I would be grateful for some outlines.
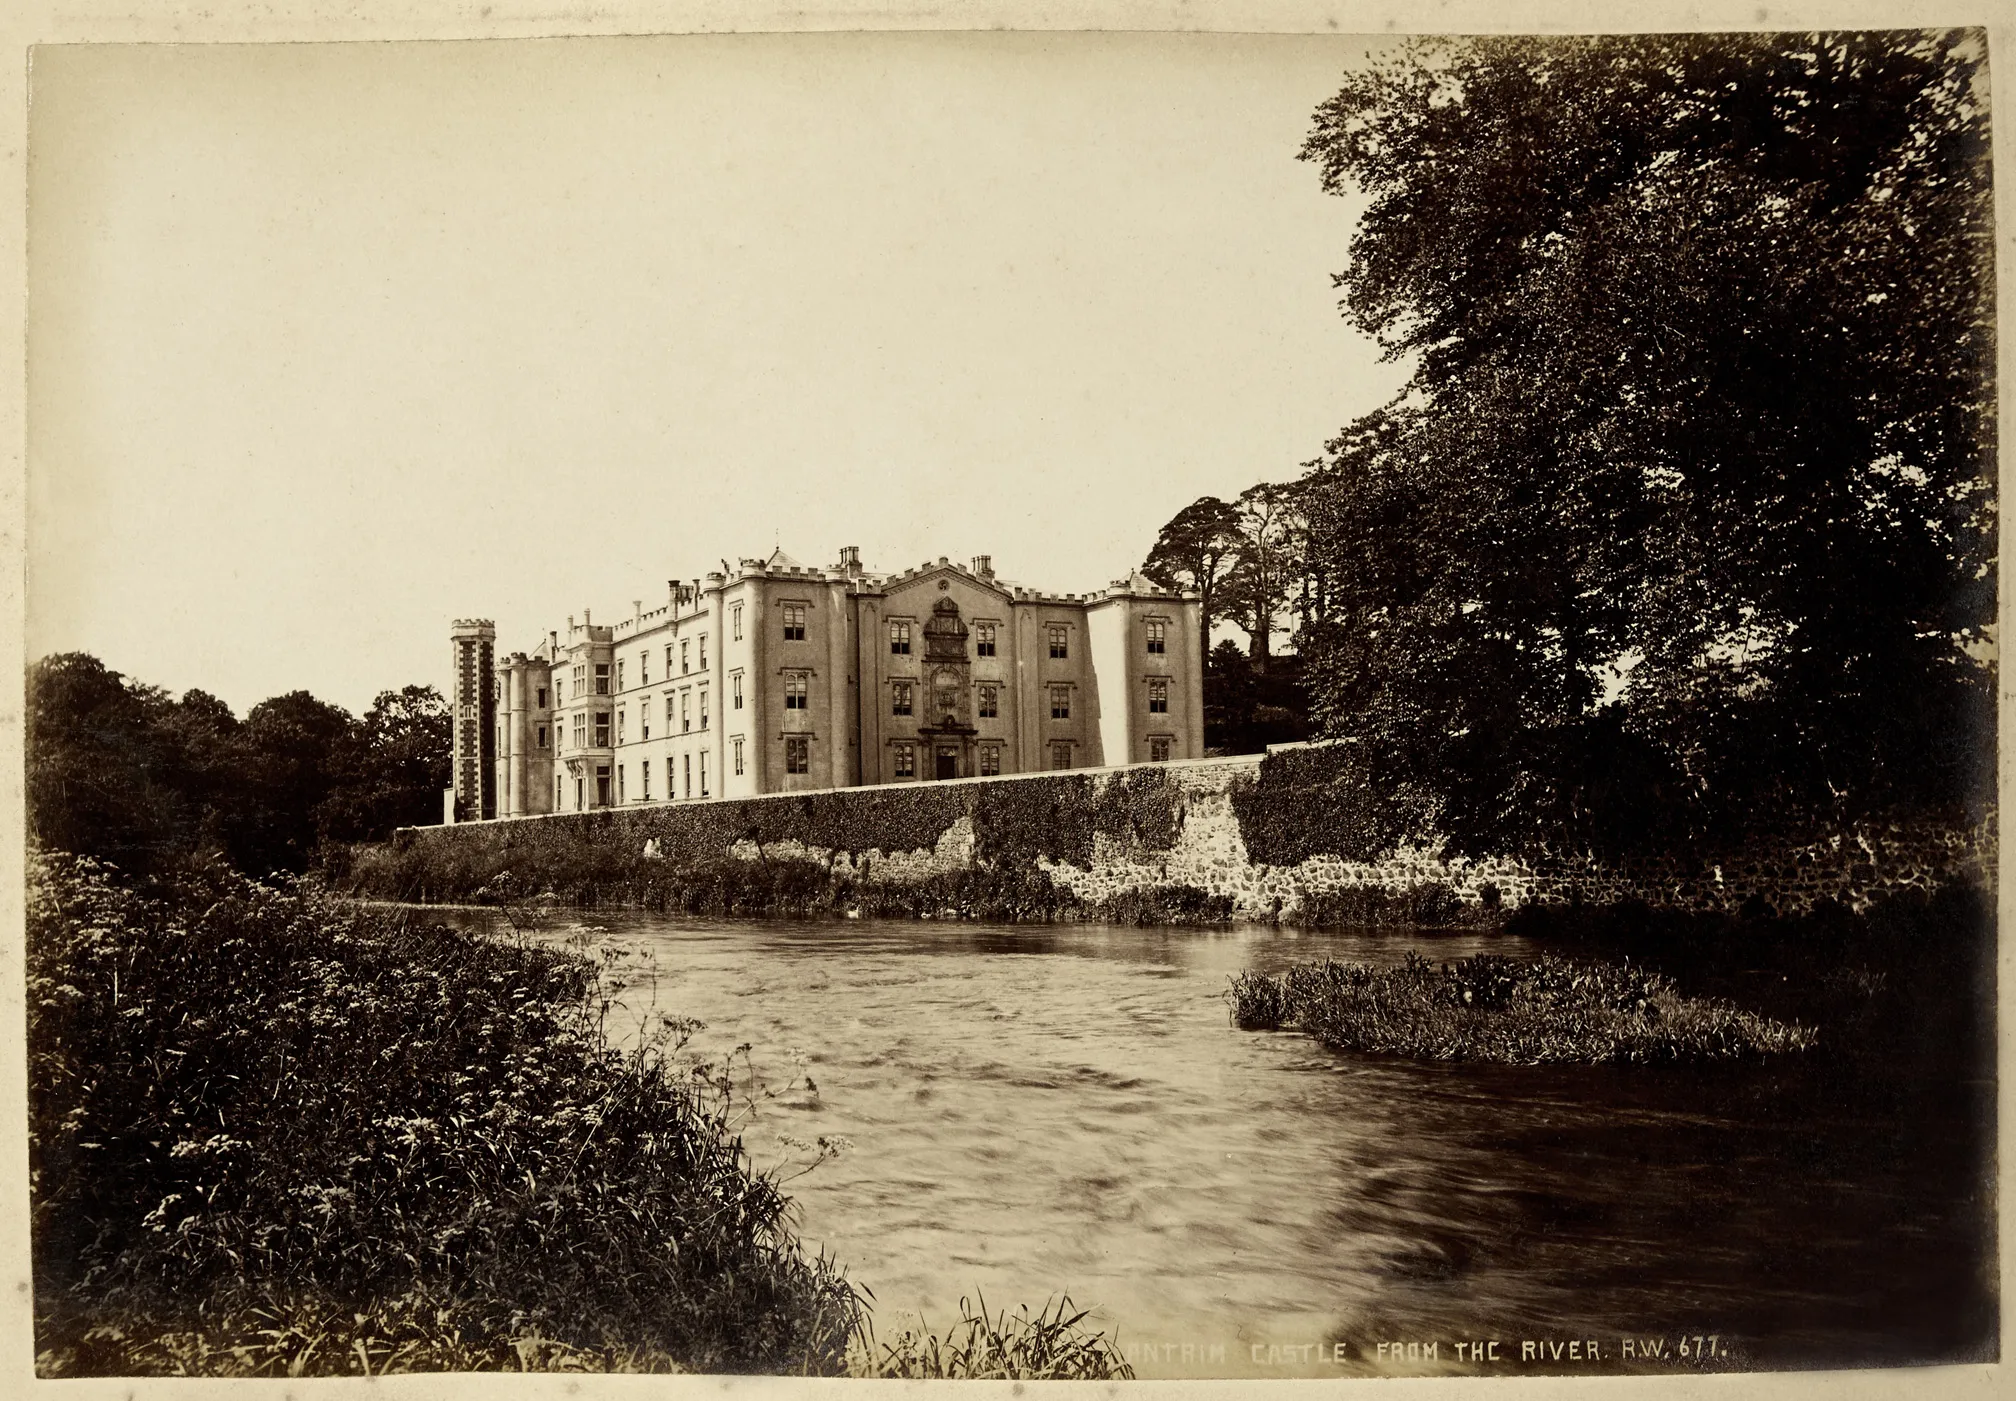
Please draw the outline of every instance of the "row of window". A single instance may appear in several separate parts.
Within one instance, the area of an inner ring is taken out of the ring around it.
[[[891,715],[901,717],[914,715],[914,682],[910,681],[894,681],[892,685]],[[1165,678],[1148,678],[1148,711],[1152,714],[1167,714],[1169,707],[1169,681]],[[1071,712],[1071,686],[1059,684],[1048,687],[1052,719],[1069,719]],[[978,686],[977,713],[980,718],[999,718],[999,688],[991,685]],[[787,690],[787,708],[791,708]]]
[[[693,647],[697,641],[697,670],[708,670],[707,634],[665,645],[665,676],[670,679],[676,661],[680,676],[694,671]],[[807,604],[782,604],[783,638],[787,641],[805,641]],[[1069,626],[1049,623],[1045,626],[1049,658],[1063,660],[1069,658]],[[976,656],[997,656],[997,624],[980,621],[973,629]],[[893,620],[889,625],[892,655],[912,654],[912,623]],[[1145,624],[1147,653],[1160,655],[1166,652],[1166,622],[1152,619]],[[611,694],[611,664],[593,662],[593,695]],[[571,669],[575,696],[583,695],[591,679],[587,663],[576,663]],[[650,686],[650,653],[638,653],[638,686]],[[625,658],[614,662],[614,690],[626,690]],[[733,637],[742,638],[741,604],[730,608]],[[567,680],[556,680],[556,703],[565,699]],[[546,708],[546,689],[538,688],[537,708]]]

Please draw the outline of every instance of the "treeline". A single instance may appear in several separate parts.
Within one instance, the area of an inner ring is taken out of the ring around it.
[[[86,653],[49,656],[29,667],[27,690],[27,803],[30,831],[42,846],[96,857],[141,874],[190,859],[218,855],[252,876],[308,870],[332,844],[385,839],[396,826],[438,821],[450,771],[451,718],[444,698],[430,686],[382,692],[361,718],[300,690],[261,702],[240,719],[222,699],[193,688],[177,699],[160,688],[132,681]]]
[[[1295,480],[1192,503],[1164,528],[1143,572],[1204,596],[1206,614],[1248,631],[1252,675],[1278,673],[1271,637],[1285,622],[1316,731],[1350,744],[1351,786],[1379,795],[1372,847],[1432,828],[1469,854],[1547,846],[1604,853],[1739,841],[1756,823],[1794,814],[1849,819],[1915,810],[1978,820],[1992,796],[1995,582],[1993,233],[1985,43],[1981,32],[1426,39],[1359,73],[1319,109],[1303,152],[1330,191],[1369,199],[1338,282],[1344,315],[1414,373],[1394,403],[1347,426]],[[1227,716],[1232,658],[1213,653],[1213,696]]]

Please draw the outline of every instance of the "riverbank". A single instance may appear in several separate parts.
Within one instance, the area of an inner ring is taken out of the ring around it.
[[[140,894],[88,859],[38,854],[29,899],[30,1133],[38,1371],[43,1375],[306,1375],[435,1370],[620,1370],[839,1374],[910,1368],[937,1340],[878,1351],[868,1344],[866,1300],[835,1262],[800,1248],[777,1177],[752,1170],[738,1135],[748,1112],[725,1069],[684,1055],[685,1026],[664,1017],[640,1046],[618,1051],[602,1035],[609,998],[595,962],[565,950],[457,933],[401,911],[365,908],[307,884],[275,890],[216,867],[178,873]],[[1124,1366],[1101,1339],[1046,1313],[1027,1326],[992,1320],[981,1365],[997,1375],[1118,1375]]]

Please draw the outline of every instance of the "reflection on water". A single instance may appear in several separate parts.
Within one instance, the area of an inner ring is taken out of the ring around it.
[[[1335,1054],[1295,1034],[1233,1030],[1221,995],[1233,973],[1322,956],[1396,962],[1412,947],[1438,958],[1535,950],[1505,936],[880,923],[713,922],[610,913],[591,917],[656,967],[625,1002],[707,1022],[698,1044],[719,1050],[749,1041],[759,1070],[783,1083],[800,1047],[817,1088],[767,1103],[745,1136],[759,1163],[786,1155],[776,1136],[845,1135],[853,1149],[793,1184],[805,1234],[873,1289],[884,1334],[912,1314],[940,1324],[977,1288],[996,1309],[1068,1293],[1118,1336],[1142,1376],[1472,1372],[1471,1343],[1487,1344],[1485,1371],[1577,1371],[1592,1340],[1603,1371],[1701,1365],[1781,1367],[1952,1359],[1994,1330],[1983,1203],[1970,1188],[1970,1114],[1889,1109],[1809,1065],[1702,1069],[1449,1067]]]

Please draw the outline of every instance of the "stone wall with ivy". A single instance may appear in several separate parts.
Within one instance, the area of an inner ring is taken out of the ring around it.
[[[499,871],[509,871],[516,889],[567,888],[588,877],[618,888],[639,872],[744,862],[810,861],[859,881],[910,882],[972,868],[1036,870],[1089,905],[1132,894],[1187,888],[1229,898],[1241,917],[1295,919],[1306,902],[1355,890],[1401,892],[1439,885],[1468,905],[1644,900],[1654,906],[1735,910],[1754,900],[1791,914],[1827,897],[1858,908],[1884,892],[1970,879],[1993,883],[1994,830],[1900,821],[1835,832],[1787,830],[1732,857],[1676,856],[1607,867],[1579,857],[1452,859],[1427,837],[1372,855],[1364,851],[1363,797],[1342,786],[1320,745],[1265,756],[624,808],[593,813],[403,830],[394,849],[431,857],[430,869],[462,873],[429,884],[436,899],[466,894]]]

